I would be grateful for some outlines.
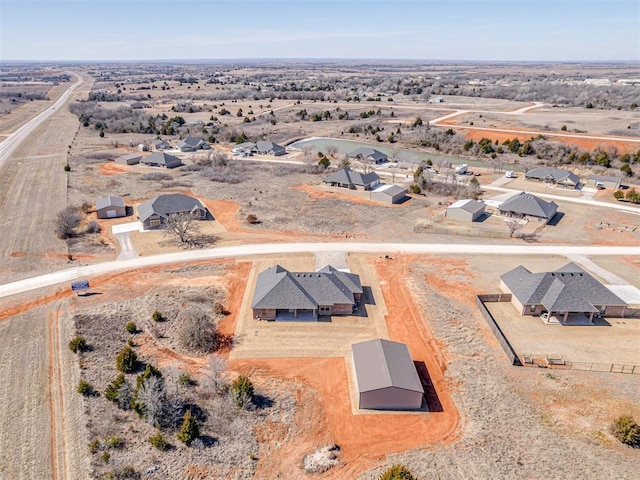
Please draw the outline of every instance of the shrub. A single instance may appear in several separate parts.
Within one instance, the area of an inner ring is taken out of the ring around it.
[[[139,368],[139,362],[136,353],[127,344],[123,349],[118,355],[116,359],[116,366],[118,370],[124,373],[131,373]]]
[[[100,448],[100,441],[97,439],[95,439],[90,442],[88,447],[91,454],[95,454]]]
[[[254,392],[254,388],[252,383],[247,376],[241,375],[234,381],[231,389],[233,400],[236,405],[240,408],[245,408],[249,406],[253,398]]]
[[[387,470],[380,476],[380,480],[415,480],[415,478],[408,469],[404,465],[400,464],[395,464]]]
[[[215,302],[213,307],[213,311],[215,315],[227,315],[228,313],[225,307],[222,303],[219,302]]]
[[[101,231],[101,227],[99,223],[97,221],[93,220],[89,222],[88,223],[86,227],[86,232],[89,233],[98,233]]]
[[[199,427],[196,419],[191,415],[191,410],[187,410],[183,418],[183,423],[180,431],[177,436],[177,438],[188,446],[196,439],[199,437]]]
[[[91,396],[93,393],[93,388],[90,383],[82,379],[79,383],[76,391],[84,396]]]
[[[68,163],[63,166],[65,167],[63,167],[65,172],[67,172],[71,171],[71,168],[69,164]]]
[[[149,438],[148,441],[157,449],[161,451],[163,451],[167,449],[168,448],[168,444],[161,433],[159,431],[157,434]]]
[[[61,239],[65,239],[73,237],[76,235],[76,228],[82,220],[82,218],[75,207],[66,207],[57,213],[55,221],[55,232],[57,237]]]
[[[124,374],[119,374],[106,388],[104,394],[107,399],[113,402],[117,402],[118,391],[120,388],[126,381]]]
[[[69,342],[69,348],[72,352],[77,353],[86,351],[88,347],[87,343],[84,337],[79,335],[75,337]]]
[[[182,311],[179,319],[182,326],[179,336],[179,340],[182,347],[190,351],[205,352],[211,352],[217,349],[218,343],[218,335],[215,326],[210,319],[207,313],[197,308],[189,308]]]
[[[155,310],[152,315],[152,319],[156,322],[159,322],[164,321],[164,318],[161,312],[157,310]]]
[[[101,456],[101,460],[105,463],[109,463],[108,462],[111,456],[108,452],[105,451]]]
[[[136,322],[130,321],[126,324],[125,328],[128,333],[133,334],[137,333],[137,327],[135,323]]]
[[[259,219],[258,218],[255,214],[248,214],[246,218],[246,223],[251,224],[256,224],[260,223]]]
[[[189,387],[195,385],[195,381],[191,378],[189,374],[185,372],[185,373],[181,374],[178,379],[178,383],[183,386]]]
[[[624,193],[622,190],[616,190],[613,194],[614,198],[618,200],[623,199],[625,194]]]
[[[123,448],[124,446],[124,440],[118,436],[112,436],[106,442],[109,448],[118,449]]]
[[[615,419],[611,427],[611,431],[615,438],[625,444],[634,448],[640,448],[640,427],[632,417],[628,415],[624,415]]]

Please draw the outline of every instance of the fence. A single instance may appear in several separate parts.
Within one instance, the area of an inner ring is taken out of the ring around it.
[[[512,294],[491,294],[489,295],[480,295],[476,296],[476,303],[481,313],[487,322],[490,328],[493,332],[513,366],[522,366],[522,363],[495,320],[484,304],[486,302],[511,302]]]
[[[571,370],[610,373],[619,373],[640,375],[640,365],[634,365],[609,363],[589,362],[580,362],[565,360],[563,356],[546,354],[530,354],[522,354],[524,365],[557,368]]]
[[[506,239],[511,238],[509,233],[486,230],[473,229],[451,229],[443,227],[436,227],[431,224],[419,224],[414,227],[414,233],[426,233],[450,235],[474,237],[493,238],[497,238]]]

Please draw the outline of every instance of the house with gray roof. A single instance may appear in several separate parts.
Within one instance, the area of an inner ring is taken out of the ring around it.
[[[286,148],[280,145],[273,142],[267,141],[258,141],[255,145],[254,152],[258,154],[265,155],[280,156],[286,154]]]
[[[544,313],[548,319],[555,317],[562,323],[567,323],[571,316],[587,317],[589,322],[593,322],[594,315],[604,315],[614,317],[624,317],[627,306],[626,302],[584,270],[572,262],[554,271],[549,272],[533,273],[523,266],[519,266],[501,276],[501,288],[504,292],[512,294],[512,303],[521,315],[540,315]]]
[[[596,175],[588,175],[587,185],[596,187],[605,188],[611,188],[609,189],[617,190],[621,187],[622,177],[618,176]]]
[[[108,196],[107,197],[101,198],[96,201],[96,211],[98,219],[105,219],[122,217],[126,216],[126,206],[122,197]]]
[[[484,215],[485,211],[485,203],[470,199],[461,199],[448,206],[446,210],[446,216],[453,219],[474,222]]]
[[[156,151],[162,151],[167,150],[171,148],[170,144],[165,141],[161,139],[157,139],[150,143],[155,152]]]
[[[565,187],[576,188],[580,185],[580,178],[575,174],[566,170],[549,167],[541,167],[539,168],[535,168],[530,170],[525,173],[525,180],[537,180],[541,182],[548,183]]]
[[[208,211],[198,199],[182,194],[163,194],[138,205],[138,215],[144,230],[163,228],[171,215],[188,214],[198,220],[206,220],[208,217]]]
[[[179,141],[176,146],[182,152],[194,152],[200,150],[207,149],[211,149],[210,145],[201,138],[193,136],[189,136],[184,139]]]
[[[182,165],[181,159],[172,155],[168,154],[164,152],[155,152],[148,156],[144,157],[139,162],[144,165],[156,167],[173,168],[178,167]]]
[[[361,147],[349,153],[348,157],[366,161],[377,164],[383,163],[388,161],[388,156],[378,150],[368,147]]]
[[[397,185],[381,185],[370,191],[370,200],[388,204],[398,204],[404,201],[407,197],[407,188]]]
[[[131,154],[127,154],[116,158],[114,161],[116,164],[125,165],[134,165],[139,163],[142,158],[142,155],[137,153],[133,153]]]
[[[498,208],[500,214],[509,217],[520,218],[548,222],[554,217],[558,210],[558,206],[554,201],[547,202],[530,193],[525,192],[521,192],[505,200]]]
[[[349,168],[344,168],[333,173],[324,179],[323,182],[332,186],[356,190],[370,190],[380,184],[380,177],[374,172],[370,172],[365,174],[353,171]]]
[[[278,264],[263,271],[258,275],[251,306],[253,310],[253,317],[260,320],[295,321],[317,321],[319,315],[351,315],[360,301],[363,290],[358,275],[338,270],[329,265],[316,272],[290,272]]]
[[[381,339],[376,339],[352,345],[352,353],[353,367],[358,396],[359,408],[364,409],[387,410],[417,410],[422,408],[424,404],[424,390],[407,345],[402,343]]]

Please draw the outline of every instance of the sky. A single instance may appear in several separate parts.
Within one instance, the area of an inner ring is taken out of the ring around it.
[[[172,60],[258,58],[412,59],[425,60],[520,61],[640,61],[640,0],[299,0],[293,1],[137,0],[0,0],[0,60],[61,60],[76,61],[121,60]]]

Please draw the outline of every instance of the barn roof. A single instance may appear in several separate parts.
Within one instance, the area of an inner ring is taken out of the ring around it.
[[[126,207],[123,198],[119,197],[111,196],[107,196],[96,200],[96,210],[102,209],[106,207]]]
[[[378,390],[391,387],[423,393],[425,392],[406,344],[382,339],[376,339],[351,345],[358,389],[360,393]]]
[[[462,199],[457,201],[448,207],[448,209],[454,209],[458,208],[466,211],[472,214],[485,209],[485,203],[481,202],[471,199]]]

